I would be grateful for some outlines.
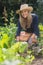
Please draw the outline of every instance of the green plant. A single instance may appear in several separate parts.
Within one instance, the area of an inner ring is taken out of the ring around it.
[[[15,41],[16,30],[17,30],[16,24],[12,24],[14,23],[10,24],[10,26],[2,27],[0,27],[0,45],[3,49],[4,46],[10,47]]]

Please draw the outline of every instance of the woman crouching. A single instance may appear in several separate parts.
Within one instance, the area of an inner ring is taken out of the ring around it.
[[[39,34],[38,23],[38,16],[35,14],[30,13],[34,10],[33,9],[30,5],[29,7],[28,4],[23,4],[20,6],[20,10],[17,10],[16,13],[19,14],[18,27],[16,36],[16,40],[19,41],[28,41],[28,43],[37,43],[37,38]]]

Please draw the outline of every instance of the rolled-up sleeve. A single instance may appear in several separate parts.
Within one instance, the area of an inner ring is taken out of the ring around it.
[[[38,23],[38,16],[36,14],[33,20],[34,20],[33,29],[34,27],[34,32],[33,33],[37,35],[38,36],[39,36],[39,32]]]
[[[19,36],[20,35],[21,27],[19,20],[18,22],[18,27],[16,32],[16,36]]]

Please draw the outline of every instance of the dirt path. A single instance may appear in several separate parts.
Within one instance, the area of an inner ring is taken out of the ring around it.
[[[31,65],[43,65],[43,58],[36,58],[32,63]]]

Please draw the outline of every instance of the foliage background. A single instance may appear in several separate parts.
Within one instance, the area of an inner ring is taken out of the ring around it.
[[[9,14],[11,11],[12,9],[14,12],[14,18],[15,22],[17,22],[18,16],[19,15],[15,14],[17,9],[19,9],[21,4],[26,3],[27,3],[32,6],[33,6],[34,10],[33,12],[37,13],[39,17],[39,22],[42,22],[43,24],[43,0],[0,0],[0,4],[1,2],[0,7],[0,11],[3,11],[3,7],[6,6],[6,8],[8,15],[8,20],[10,16]],[[2,15],[0,12],[1,15],[0,16]],[[2,7],[2,8],[1,9],[1,7]]]
[[[16,65],[14,64],[15,60],[19,60],[23,62],[18,65],[27,65],[30,63],[32,63],[32,62],[35,58],[34,52],[35,54],[36,52],[36,55],[40,56],[39,55],[43,56],[43,0],[0,0],[0,65],[8,65],[6,64],[11,65]],[[39,24],[38,27],[39,25],[40,34],[40,38],[38,38],[38,47],[39,45],[40,49],[37,48],[36,50],[28,49],[28,47],[26,46],[28,46],[27,42],[16,42],[15,36],[16,36],[17,27],[17,23],[19,15],[16,14],[16,10],[18,10],[19,9],[21,4],[24,4],[22,3],[26,3],[32,6],[33,6],[34,10],[33,9],[33,13],[36,13],[38,16],[39,20]],[[27,62],[28,64],[26,64]],[[16,62],[17,64],[17,61]]]

